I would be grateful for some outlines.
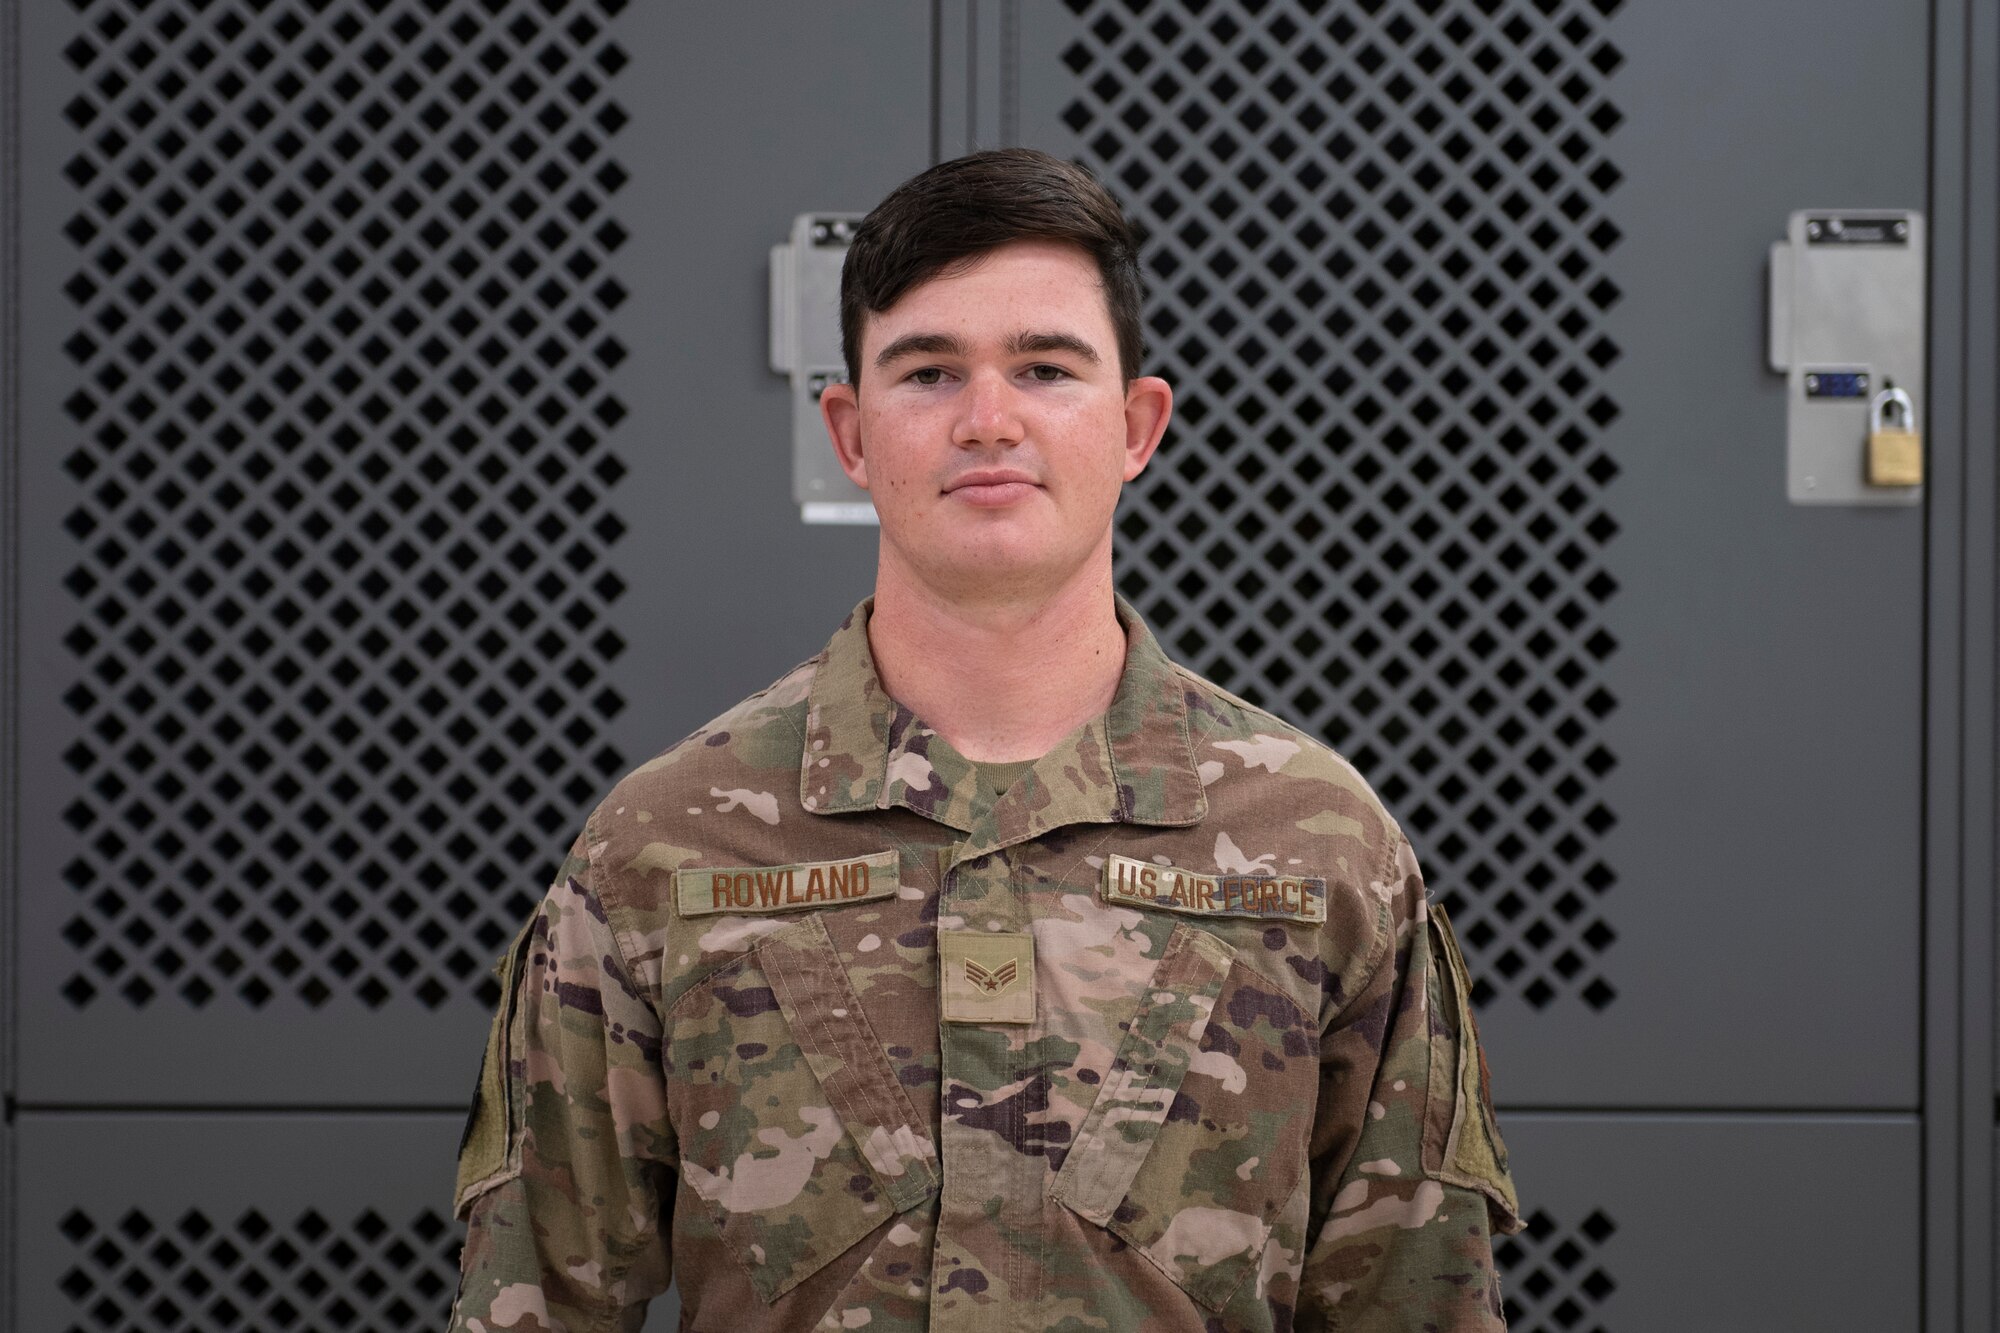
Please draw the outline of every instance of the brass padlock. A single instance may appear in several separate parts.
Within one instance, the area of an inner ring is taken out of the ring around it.
[[[1889,388],[1872,399],[1867,459],[1867,480],[1871,486],[1905,487],[1921,485],[1923,478],[1922,437],[1916,430],[1913,404],[1907,392],[1899,388]],[[1899,417],[1900,424],[1892,424],[1892,417]]]

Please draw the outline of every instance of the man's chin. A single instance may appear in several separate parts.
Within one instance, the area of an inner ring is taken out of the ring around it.
[[[1065,574],[1075,572],[1047,553],[1019,547],[1012,543],[974,544],[973,549],[956,549],[952,560],[927,562],[919,574],[938,594],[955,601],[976,602],[998,599],[1017,600],[1054,592],[1065,583]]]

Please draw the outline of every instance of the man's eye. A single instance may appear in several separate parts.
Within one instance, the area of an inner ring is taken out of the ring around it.
[[[1039,364],[1031,368],[1031,374],[1040,382],[1051,383],[1068,377],[1068,372],[1061,367],[1048,364]]]
[[[922,385],[933,386],[940,382],[943,373],[941,369],[936,367],[925,367],[917,370],[911,374],[911,379]]]

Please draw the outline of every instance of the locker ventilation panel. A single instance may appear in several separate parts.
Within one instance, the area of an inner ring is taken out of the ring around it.
[[[1088,164],[1144,228],[1149,366],[1177,386],[1177,427],[1120,512],[1120,585],[1170,649],[1200,672],[1323,735],[1367,774],[1405,825],[1476,961],[1478,1002],[1507,992],[1538,1008],[1571,998],[1600,1009],[1617,994],[1602,965],[1615,936],[1600,907],[1616,878],[1599,847],[1615,820],[1598,787],[1616,761],[1599,734],[1617,703],[1602,676],[1618,646],[1602,619],[1618,587],[1605,558],[1619,527],[1606,506],[1617,468],[1601,438],[1620,412],[1600,383],[1620,353],[1602,325],[1622,294],[1607,267],[1621,234],[1606,210],[1622,175],[1607,150],[1621,117],[1606,91],[1623,58],[1604,33],[1619,0],[1364,0],[1357,4],[1069,0],[1080,34],[1061,54],[1076,92],[1061,114]]]
[[[1494,1247],[1495,1261],[1501,1273],[1507,1326],[1516,1333],[1570,1333],[1580,1330],[1602,1333],[1597,1312],[1617,1285],[1601,1265],[1601,1252],[1618,1228],[1602,1211],[1594,1211],[1573,1228],[1560,1226],[1538,1210],[1527,1217],[1528,1228],[1517,1236],[1501,1239]]]
[[[611,446],[626,411],[608,382],[627,353],[609,323],[627,294],[612,268],[627,235],[611,207],[627,176],[610,149],[627,116],[609,92],[627,57],[606,26],[624,0],[552,7],[537,3],[252,4],[189,21],[178,4],[73,0],[78,27],[63,53],[71,80],[70,327],[59,331],[76,379],[67,399],[74,619],[61,633],[78,669],[64,700],[77,725],[64,756],[82,791],[65,813],[73,832],[70,1002],[263,1005],[284,994],[310,1005],[495,998],[487,969],[554,871],[588,802],[625,763],[606,726],[626,705],[604,676],[625,646],[605,614],[625,588],[609,557],[624,528],[611,503],[624,468]]]
[[[59,1224],[73,1251],[70,1264],[55,1280],[77,1312],[65,1333],[167,1333],[172,1330],[344,1333],[350,1330],[441,1329],[457,1285],[460,1235],[446,1220],[426,1210],[399,1228],[369,1210],[341,1227],[311,1209],[288,1221],[276,1221],[253,1209],[226,1221],[191,1210],[175,1218],[157,1218],[135,1209],[114,1221],[73,1210]]]

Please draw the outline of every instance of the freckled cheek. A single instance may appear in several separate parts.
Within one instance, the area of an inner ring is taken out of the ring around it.
[[[910,486],[913,462],[910,450],[898,439],[877,434],[870,453],[872,488],[892,492],[906,491]]]

